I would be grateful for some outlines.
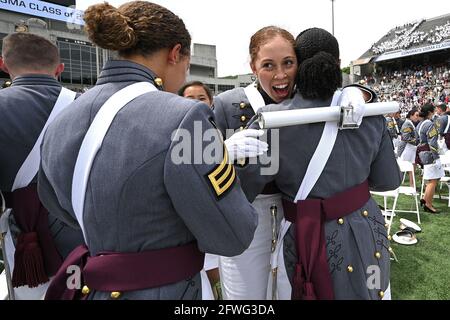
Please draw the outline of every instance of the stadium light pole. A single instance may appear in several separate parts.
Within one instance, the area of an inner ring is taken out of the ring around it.
[[[332,8],[332,33],[334,37],[334,1],[336,0],[331,0]]]

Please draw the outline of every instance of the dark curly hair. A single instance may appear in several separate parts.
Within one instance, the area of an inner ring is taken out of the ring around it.
[[[304,98],[311,99],[327,99],[333,96],[335,91],[342,86],[342,74],[340,69],[339,52],[339,45],[335,37],[325,30],[318,28],[311,28],[302,32],[297,36],[296,41],[295,49],[299,65],[296,79],[297,89]]]
[[[422,106],[420,111],[419,116],[423,118],[427,118],[430,113],[434,113],[435,107],[433,104],[427,103]]]
[[[116,51],[122,56],[133,54],[149,55],[161,49],[168,48],[172,48],[177,44],[181,44],[181,53],[184,55],[190,55],[190,50],[191,38],[182,20],[176,15],[169,10],[159,5],[144,1],[133,1],[124,4],[117,8],[111,5],[107,2],[90,6],[84,13],[85,29],[88,34],[89,39],[100,47]]]

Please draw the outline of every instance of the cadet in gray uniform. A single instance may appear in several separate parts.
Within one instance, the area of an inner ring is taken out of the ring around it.
[[[269,104],[279,103],[286,99],[291,98],[297,69],[297,61],[294,49],[295,39],[287,30],[272,25],[259,30],[252,36],[249,47],[249,52],[251,59],[251,69],[258,80],[254,83],[245,88],[238,88],[219,94],[214,100],[216,122],[224,135],[228,131],[243,130],[259,108]],[[234,300],[257,299],[272,299],[272,293],[267,291],[268,276],[270,272],[270,255],[275,246],[279,223],[283,215],[280,193],[274,181],[266,186],[252,204],[258,209],[259,218],[258,227],[251,245],[240,257],[226,258],[221,258],[220,270],[223,282],[222,286],[225,298]],[[351,85],[347,87],[356,87],[364,92],[369,102],[375,98],[375,93],[369,89],[358,85]],[[238,162],[237,166],[243,166],[245,162]]]
[[[415,129],[414,122],[419,119],[419,111],[414,108],[408,112],[406,119],[401,128],[401,140],[398,146],[397,155],[398,157],[402,157],[405,147],[409,144],[416,147],[418,143],[418,137],[417,133]],[[408,154],[404,160],[412,163],[415,163],[415,151],[414,154],[414,159],[411,159]]]
[[[399,143],[397,151],[397,156],[403,160],[415,164],[416,159],[416,155],[418,140],[418,135],[416,130],[414,124],[419,118],[419,111],[414,108],[408,112],[406,119],[401,128],[401,140]],[[411,187],[414,187],[413,174],[412,172],[409,172],[409,182]]]
[[[426,212],[435,213],[439,213],[439,210],[435,209],[432,204],[436,186],[439,180],[444,174],[443,168],[440,162],[438,141],[439,137],[439,121],[433,122],[431,120],[433,116],[435,107],[430,104],[426,104],[421,107],[420,115],[424,120],[419,123],[416,128],[419,138],[419,144],[417,150],[416,162],[422,166],[424,170],[424,174],[423,178],[427,181],[424,197],[421,202]]]
[[[386,117],[386,123],[389,134],[393,142],[393,147],[397,147],[399,142],[400,128],[397,122],[396,116],[395,112],[394,114],[391,114]]]
[[[275,26],[268,26],[258,30],[251,38],[249,48],[251,60],[250,66],[258,81],[245,88],[237,88],[220,94],[214,98],[214,111],[217,124],[224,135],[232,133],[236,130],[242,130],[258,109],[267,104],[278,103],[290,97],[293,89],[297,65],[294,48],[294,37],[287,31]],[[270,271],[270,258],[271,250],[276,240],[277,228],[282,216],[282,207],[280,194],[274,182],[267,185],[253,203],[258,213],[258,227],[250,247],[242,254],[236,257],[221,257],[219,266],[221,275],[223,296],[227,300],[267,299],[267,284]],[[244,165],[241,161],[237,166]]]
[[[91,299],[202,299],[201,271],[205,252],[229,256],[238,254],[247,248],[252,239],[257,222],[255,210],[246,199],[226,152],[217,163],[208,164],[202,160],[193,164],[191,160],[209,144],[196,135],[208,129],[217,135],[216,144],[221,151],[224,147],[213,121],[213,113],[205,103],[179,97],[174,94],[183,84],[189,64],[190,36],[182,20],[164,7],[148,2],[134,1],[116,8],[106,3],[91,6],[85,11],[84,18],[90,40],[104,49],[116,50],[123,60],[107,62],[95,86],[82,96],[48,128],[42,147],[42,164],[39,176],[39,191],[44,203],[62,219],[73,226],[79,225],[84,231],[87,247],[77,248],[66,261],[49,288],[46,299],[76,298],[80,290],[66,290],[65,268],[75,263],[83,267],[83,280],[81,294]],[[86,186],[84,208],[79,217],[72,194],[81,186],[71,184],[77,175],[76,166],[80,162],[84,143],[98,116],[110,107],[102,107],[114,94],[111,109],[135,85],[145,85],[154,91],[138,95],[117,113],[105,135],[101,146],[92,162]],[[175,163],[188,149],[180,150],[180,144],[176,137],[184,134],[182,143],[193,150],[184,163]],[[91,257],[84,266],[83,261],[87,256]]]
[[[27,164],[35,165],[35,171],[31,170],[30,184],[18,186],[19,170],[30,169],[25,163],[37,141],[53,109],[63,90],[56,78],[65,68],[60,62],[58,50],[55,45],[43,37],[27,33],[15,33],[4,38],[0,66],[4,71],[9,73],[13,81],[10,87],[0,90],[0,189],[7,197],[7,207],[12,208],[12,213],[9,217],[9,227],[16,249],[14,255],[12,250],[9,264],[15,255],[13,279],[13,285],[17,287],[27,286],[31,288],[48,281],[48,276],[54,275],[61,264],[64,257],[83,241],[81,232],[69,227],[63,222],[47,212],[40,203],[36,191],[36,175],[39,164],[39,144],[35,148],[37,157]],[[39,299],[21,288],[20,292],[16,290],[16,299]],[[75,97],[75,93],[65,89],[70,96]],[[43,261],[45,265],[44,274],[41,268]],[[36,253],[36,248],[41,250],[42,254]],[[27,263],[23,260],[28,257]]]
[[[383,191],[395,189],[399,186],[401,178],[383,116],[364,118],[359,130],[339,130],[334,146],[323,170],[305,201],[293,203],[324,129],[324,123],[279,128],[279,172],[273,175],[258,175],[262,165],[248,165],[239,171],[244,191],[251,202],[268,182],[275,181],[283,195],[285,218],[292,223],[284,239],[282,260],[293,292],[283,297],[301,299],[381,299],[388,290],[390,270],[390,246],[384,220],[376,202],[370,197],[369,190]],[[296,50],[299,66],[297,85],[298,91],[293,98],[278,105],[265,106],[261,111],[275,111],[330,106],[334,91],[341,86],[342,78],[339,66],[339,47],[336,39],[325,30],[314,28],[303,32],[296,38]],[[380,278],[377,284],[369,280],[375,271]],[[273,142],[269,151],[274,150]]]
[[[445,103],[438,106],[442,111],[442,113],[438,120],[439,122],[439,135],[444,139],[447,149],[449,149],[450,151],[450,116],[448,112],[446,110],[448,109]]]

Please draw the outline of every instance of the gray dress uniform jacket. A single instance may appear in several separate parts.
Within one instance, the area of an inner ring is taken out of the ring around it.
[[[171,135],[179,129],[194,134],[194,126],[201,125],[203,130],[214,128],[212,111],[206,104],[161,91],[156,91],[140,95],[121,110],[113,121],[93,164],[86,192],[83,220],[89,249],[92,256],[102,251],[123,252],[136,252],[181,246],[196,240],[200,251],[228,256],[238,255],[246,249],[251,242],[257,223],[256,213],[240,188],[238,178],[221,172],[215,177],[209,177],[220,164],[175,164],[171,157],[178,143],[171,141]],[[76,160],[83,139],[92,121],[99,109],[112,94],[131,84],[143,81],[154,83],[155,74],[144,66],[128,61],[108,61],[98,79],[97,85],[75,101],[73,108],[64,111],[48,129],[42,147],[42,161],[39,176],[39,192],[44,204],[63,220],[73,226],[78,226],[71,203],[71,183]],[[126,292],[121,295],[121,299],[202,299],[200,274],[192,278],[157,288]],[[211,180],[222,178],[235,181],[221,192],[216,192],[214,185],[221,187],[221,182]],[[96,291],[89,297],[95,299],[110,299],[110,293]],[[204,141],[199,143],[203,151],[208,142]],[[194,141],[187,144],[193,148]]]
[[[5,193],[11,191],[17,173],[28,155],[31,151],[51,112],[60,93],[62,87],[60,83],[52,77],[47,75],[33,75],[17,76],[10,87],[0,90],[0,117],[1,121],[0,130],[0,190]],[[48,218],[51,233],[54,239],[56,247],[63,258],[83,241],[81,232],[70,227],[62,221],[55,218],[51,211]],[[10,215],[10,226],[13,239],[17,237],[19,230],[12,215]]]
[[[361,209],[351,213],[344,218],[344,223],[339,225],[338,221],[325,222],[325,234],[329,268],[333,282],[335,299],[379,299],[389,285],[390,263],[389,242],[385,227],[385,222],[376,202],[371,198]],[[400,174],[393,151],[392,142],[386,127],[385,119],[381,116],[365,118],[358,130],[343,130],[338,132],[336,142],[325,167],[308,198],[325,199],[368,180],[370,189],[376,191],[385,191],[395,189],[401,184]],[[260,175],[261,164],[250,164],[238,171],[243,185],[243,190],[251,202],[267,182],[274,180],[285,198],[293,202],[322,134],[324,123],[286,127],[279,129],[279,171],[273,175]],[[272,111],[329,106],[332,100],[306,100],[300,94],[296,94],[293,99],[287,100],[280,104],[266,106],[260,111]],[[293,224],[284,238],[284,260],[291,283],[297,258],[294,235],[295,228]],[[371,275],[370,266],[379,266],[380,286],[368,289],[366,282]],[[275,141],[270,141],[271,158],[276,158],[273,153],[276,148]],[[250,127],[257,127],[256,123]],[[271,136],[270,129],[267,136]]]
[[[439,121],[435,122],[429,121],[424,120],[419,123],[416,128],[419,138],[419,147],[428,144],[430,151],[420,151],[419,154],[420,159],[424,165],[432,164],[435,160],[439,159],[439,147],[438,143],[439,137]]]
[[[400,132],[397,131],[397,128],[400,129],[397,122],[394,118],[389,116],[390,117],[386,117],[386,123],[389,134],[391,137],[391,139],[395,139],[399,137]],[[397,123],[397,127],[396,125]]]
[[[415,146],[418,144],[418,135],[414,125],[411,120],[406,120],[403,124],[401,128],[401,140],[398,146],[397,155],[399,157],[401,156],[405,148],[407,143],[411,144]]]

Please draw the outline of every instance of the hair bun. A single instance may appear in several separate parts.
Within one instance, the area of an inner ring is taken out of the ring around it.
[[[326,98],[331,97],[337,88],[341,87],[342,83],[342,75],[338,63],[333,55],[327,52],[319,51],[299,64],[299,68],[296,81],[298,90],[305,98],[309,99]]]
[[[84,12],[85,29],[90,40],[97,45],[102,48],[117,51],[132,48],[137,44],[137,36],[131,25],[130,19],[124,15],[113,6],[106,2],[105,3],[97,4],[91,6]]]

